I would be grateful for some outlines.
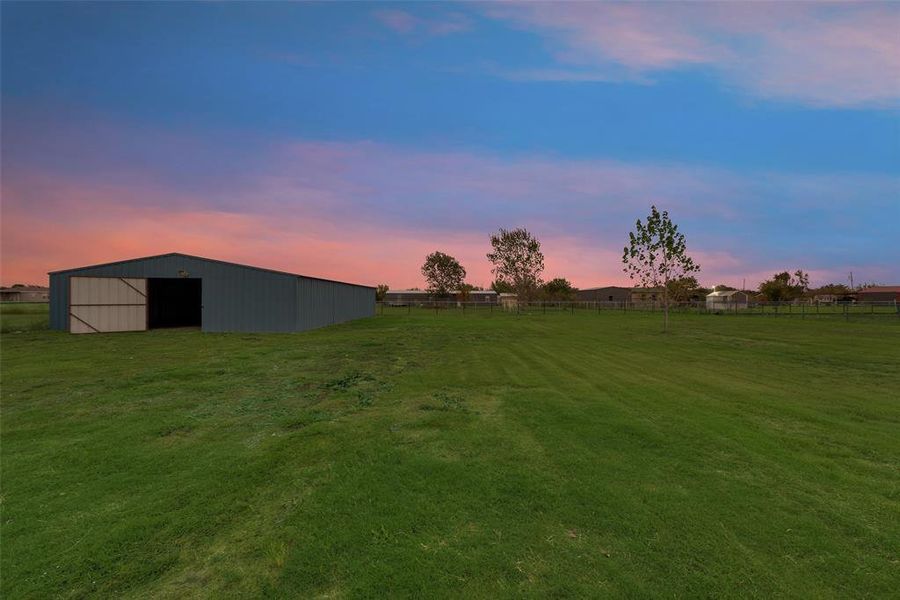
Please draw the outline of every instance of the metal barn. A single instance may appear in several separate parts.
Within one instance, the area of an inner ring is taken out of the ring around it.
[[[50,272],[50,328],[75,333],[88,333],[144,330],[169,327],[199,327],[206,332],[297,332],[375,315],[375,288],[226,262],[178,253],[167,254]]]

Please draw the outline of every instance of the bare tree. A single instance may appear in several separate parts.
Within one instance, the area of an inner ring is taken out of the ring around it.
[[[629,246],[623,249],[623,269],[633,280],[637,279],[642,286],[662,287],[664,307],[664,330],[668,331],[669,309],[669,283],[701,270],[687,254],[685,236],[678,232],[678,227],[670,219],[667,211],[660,212],[653,205],[645,224],[638,218],[634,231],[629,233]]]
[[[497,282],[508,285],[516,292],[520,300],[527,300],[532,297],[542,283],[541,277],[544,267],[544,258],[540,248],[540,242],[533,235],[523,228],[508,230],[502,228],[495,234],[491,235],[490,240],[494,251],[487,254],[487,258],[493,265],[492,272],[496,278]]]

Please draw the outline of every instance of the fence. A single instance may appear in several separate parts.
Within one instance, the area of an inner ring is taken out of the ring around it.
[[[600,301],[545,301],[505,303],[463,302],[452,300],[426,300],[409,302],[377,302],[376,315],[392,315],[432,313],[436,316],[442,314],[458,314],[462,316],[489,316],[567,313],[575,314],[594,313],[601,314],[615,312],[623,314],[661,312],[665,309],[661,302]],[[848,320],[852,317],[900,317],[900,304],[896,301],[837,303],[805,302],[768,302],[736,303],[730,306],[720,304],[710,307],[703,301],[669,302],[669,312],[675,314],[723,315],[740,316],[815,318],[841,318]]]

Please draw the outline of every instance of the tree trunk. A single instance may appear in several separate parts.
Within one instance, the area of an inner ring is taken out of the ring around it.
[[[667,283],[664,288],[664,332],[668,332],[669,309],[668,292],[668,288]]]

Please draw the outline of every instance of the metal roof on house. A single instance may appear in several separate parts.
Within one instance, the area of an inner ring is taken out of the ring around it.
[[[580,289],[577,291],[586,292],[604,290],[614,289],[621,290],[633,290],[629,287],[617,286],[600,286],[602,287],[584,288]]]
[[[388,290],[385,294],[410,294],[431,295],[432,292],[425,290]],[[474,290],[467,292],[471,295],[479,294],[496,295],[497,292],[490,290]],[[458,290],[453,290],[448,293],[458,294],[462,292]]]
[[[745,293],[738,290],[729,290],[725,291],[715,291],[707,295],[707,297],[728,297],[738,293]]]

